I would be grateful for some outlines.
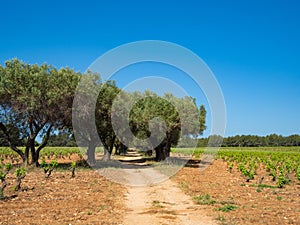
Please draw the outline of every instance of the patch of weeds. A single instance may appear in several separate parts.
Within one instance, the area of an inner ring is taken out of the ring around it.
[[[87,215],[92,215],[92,211],[90,210],[88,210],[87,213]]]
[[[282,196],[277,196],[277,200],[282,200]]]
[[[159,201],[155,200],[152,202],[152,206],[156,208],[164,208],[163,204],[162,206],[161,203]]]
[[[256,191],[258,192],[262,192],[262,189],[261,188],[257,188]]]
[[[286,173],[282,170],[280,173],[279,177],[278,175],[278,180],[277,184],[278,188],[283,188],[285,184],[286,185],[289,184],[291,182],[290,178],[286,175],[284,174]]]
[[[208,194],[206,194],[204,195],[194,196],[193,199],[194,197],[194,201],[195,199],[197,203],[203,205],[211,205],[217,203],[217,201],[213,199],[210,198],[212,197]]]
[[[199,151],[195,151],[193,154],[193,155],[196,159],[200,159],[201,155],[201,152]]]
[[[263,184],[252,184],[249,186],[253,187],[264,188],[271,188],[274,189],[279,187],[276,186],[269,185]]]
[[[245,186],[247,185],[243,183],[241,184],[239,185],[241,186]]]
[[[227,204],[222,207],[216,209],[219,211],[227,212],[231,211],[235,211],[237,208],[237,206],[236,205]]]

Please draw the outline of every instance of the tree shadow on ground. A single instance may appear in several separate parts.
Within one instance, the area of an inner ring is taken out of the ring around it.
[[[109,161],[96,160],[95,164],[90,164],[85,160],[83,159],[76,162],[76,169],[100,169],[104,168],[127,169],[136,169],[149,168],[155,166],[173,166],[171,165],[193,168],[198,168],[203,169],[212,164],[212,160],[198,159],[194,159],[178,157],[168,157],[165,161],[157,162],[155,161],[155,157],[144,157],[141,159],[124,160],[120,159],[117,160],[113,159]],[[69,170],[71,167],[71,162],[66,163],[59,163],[57,169],[62,170]]]

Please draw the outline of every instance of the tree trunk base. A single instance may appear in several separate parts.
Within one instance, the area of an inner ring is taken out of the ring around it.
[[[104,154],[102,158],[102,161],[106,162],[111,160],[111,154],[108,152],[110,151],[104,150]]]

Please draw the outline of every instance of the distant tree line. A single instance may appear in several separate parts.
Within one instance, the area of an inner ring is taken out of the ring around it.
[[[222,138],[221,136],[217,135],[211,135],[210,146],[219,146],[220,144],[224,147],[264,147],[273,146],[271,147],[280,146],[300,146],[300,135],[295,134],[288,136],[284,136],[275,134],[265,136],[249,135],[239,135]],[[68,134],[55,134],[50,137],[48,146],[68,146],[72,147],[77,146],[73,135]],[[191,138],[187,138],[176,147],[189,147],[194,145],[195,141]],[[208,138],[202,138],[198,139],[197,147],[204,147],[208,145],[209,136]]]
[[[198,139],[198,147],[208,146],[209,139],[210,141],[209,146],[220,146],[220,145],[224,147],[264,147],[273,146],[271,147],[278,146],[300,146],[300,135],[295,134],[293,135],[288,136],[284,136],[276,134],[271,134],[266,136],[248,135],[239,135],[222,138],[221,136],[217,135],[213,135],[207,138],[202,138]]]

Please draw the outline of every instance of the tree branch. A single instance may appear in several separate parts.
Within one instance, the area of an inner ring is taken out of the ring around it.
[[[47,131],[44,139],[41,145],[38,147],[37,152],[38,154],[42,149],[43,148],[46,146],[49,139],[50,138],[51,130],[53,126],[51,125],[50,125]]]
[[[9,145],[12,150],[19,154],[22,157],[23,161],[25,157],[23,152],[16,147],[12,142],[10,138],[10,136],[5,125],[1,122],[0,123],[0,129],[3,131],[5,138]]]

